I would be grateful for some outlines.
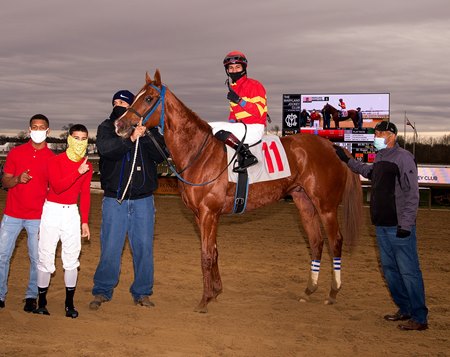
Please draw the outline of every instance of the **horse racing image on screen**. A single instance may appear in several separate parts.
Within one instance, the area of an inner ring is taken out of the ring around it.
[[[376,124],[382,120],[389,120],[390,114],[390,97],[389,93],[339,93],[335,94],[321,93],[317,94],[300,94],[300,110],[305,109],[309,114],[316,110],[324,116],[325,110],[331,115],[330,126],[332,128],[342,127],[343,128],[352,128],[357,127],[358,117],[357,111],[359,107],[362,114],[362,127],[367,128],[373,128]]]
[[[365,162],[373,162],[375,155],[375,149],[373,145],[374,135],[374,128],[381,120],[390,120],[390,93],[339,93],[335,94],[315,93],[313,94],[283,94],[283,123],[282,132],[283,136],[299,133],[317,135],[324,137],[336,144],[343,146],[349,150],[356,159]]]

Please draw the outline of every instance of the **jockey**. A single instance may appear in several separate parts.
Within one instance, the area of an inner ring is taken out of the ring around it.
[[[229,122],[215,122],[209,123],[213,130],[215,137],[234,149],[238,152],[238,166],[233,169],[236,172],[241,172],[247,168],[256,164],[258,160],[249,150],[247,146],[257,143],[263,136],[267,118],[266,91],[262,84],[256,80],[247,77],[247,58],[242,52],[234,51],[227,54],[223,62],[228,77],[227,82],[229,91],[227,95],[230,105],[230,109]],[[238,125],[243,122],[246,125]]]
[[[342,98],[339,99],[339,104],[338,104],[341,109],[339,112],[339,116],[342,117],[344,116],[344,111],[346,111],[346,105]]]

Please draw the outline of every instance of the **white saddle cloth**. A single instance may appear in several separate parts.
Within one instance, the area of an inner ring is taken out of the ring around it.
[[[258,160],[257,164],[252,166],[247,169],[249,178],[249,184],[254,183],[279,179],[291,176],[290,169],[286,154],[279,137],[275,135],[264,135],[260,144],[250,147],[252,154],[256,156]],[[234,163],[237,159],[237,155],[228,168],[228,178],[230,182],[237,182],[238,177],[238,173],[233,172]],[[228,161],[229,163],[235,153],[235,150],[227,146],[227,152]]]

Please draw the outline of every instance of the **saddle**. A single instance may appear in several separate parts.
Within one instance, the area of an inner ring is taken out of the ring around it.
[[[282,145],[279,137],[275,135],[264,135],[260,142],[250,147],[251,152],[258,159],[258,163],[248,168],[247,169],[250,184],[260,182],[274,180],[289,177],[291,174],[288,160],[283,146]],[[229,182],[238,182],[238,173],[233,172],[234,162],[228,167],[228,178]],[[228,163],[232,159],[235,153],[235,150],[227,146]]]
[[[261,141],[250,147],[251,152],[259,160],[256,164],[240,171],[237,174],[233,169],[238,159],[234,158],[234,162],[228,168],[228,181],[236,183],[236,190],[233,211],[232,213],[239,214],[244,213],[246,206],[249,187],[252,183],[281,179],[291,175],[289,164],[285,151],[278,136],[272,135],[264,135]],[[228,160],[230,162],[235,154],[235,150],[226,145]]]

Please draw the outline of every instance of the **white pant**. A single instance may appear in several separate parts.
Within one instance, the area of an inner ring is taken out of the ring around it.
[[[214,135],[217,131],[223,130],[228,131],[232,133],[241,141],[245,134],[245,127],[242,123],[220,122],[209,122],[208,124],[212,127]],[[243,142],[246,144],[252,145],[260,140],[264,134],[265,126],[262,124],[246,124],[247,128],[247,131],[245,139]]]
[[[80,219],[77,204],[65,205],[47,201],[44,204],[40,227],[38,250],[39,254],[38,270],[52,274],[55,270],[55,254],[58,242],[60,239],[62,244],[62,256],[63,268],[67,271],[76,269],[80,265],[78,260],[81,249],[81,240]]]

